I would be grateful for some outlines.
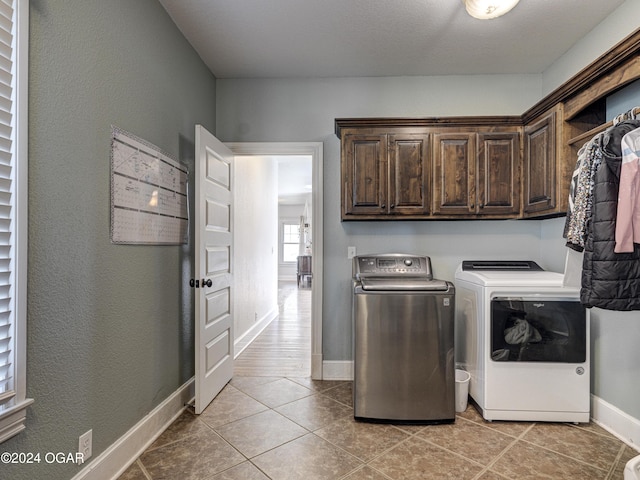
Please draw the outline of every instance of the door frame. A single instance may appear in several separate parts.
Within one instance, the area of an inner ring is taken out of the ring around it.
[[[323,142],[223,142],[235,155],[252,156],[308,155],[312,157],[312,201],[313,223],[313,244],[312,263],[313,279],[311,287],[312,293],[311,318],[311,378],[320,381],[323,377],[322,337],[323,263]]]

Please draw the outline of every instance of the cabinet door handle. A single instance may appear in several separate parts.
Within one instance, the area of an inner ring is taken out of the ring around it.
[[[381,206],[382,209],[385,209],[386,208],[386,204],[383,203]]]
[[[391,209],[395,208],[395,204],[391,204],[390,207]]]

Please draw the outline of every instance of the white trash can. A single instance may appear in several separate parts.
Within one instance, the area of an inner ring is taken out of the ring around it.
[[[635,457],[628,461],[625,467],[624,472],[624,480],[635,480],[640,479],[640,455]]]
[[[458,413],[464,412],[467,409],[469,388],[470,375],[466,370],[456,369],[455,374],[455,411]]]

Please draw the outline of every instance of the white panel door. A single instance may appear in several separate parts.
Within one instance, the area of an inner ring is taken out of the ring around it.
[[[196,146],[195,175],[195,271],[194,283],[196,320],[195,333],[195,413],[200,414],[230,380],[233,373],[233,270],[232,261],[233,239],[233,195],[232,191],[233,177],[233,153],[202,126],[197,125],[195,135]]]

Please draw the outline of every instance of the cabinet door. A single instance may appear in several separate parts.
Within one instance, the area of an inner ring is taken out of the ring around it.
[[[429,153],[429,138],[427,134],[392,134],[388,136],[389,159],[389,213],[396,215],[424,215],[429,213],[430,168]]]
[[[347,219],[351,216],[358,215],[376,215],[387,212],[387,188],[388,184],[387,171],[387,136],[383,134],[349,134],[344,136],[342,148],[343,149],[342,178],[344,183],[343,187],[342,212],[343,219]]]
[[[476,181],[476,191],[477,215],[499,215],[512,217],[520,212],[519,137],[518,132],[493,132],[478,134],[478,159]]]
[[[475,189],[474,185],[476,149],[475,145],[476,133],[438,133],[433,136],[434,147],[433,152],[434,171],[433,184],[433,214],[440,215],[455,215],[474,214],[476,209],[475,200]]]
[[[524,214],[553,212],[556,205],[556,178],[557,118],[555,110],[533,123],[524,127],[524,135],[523,210]]]

